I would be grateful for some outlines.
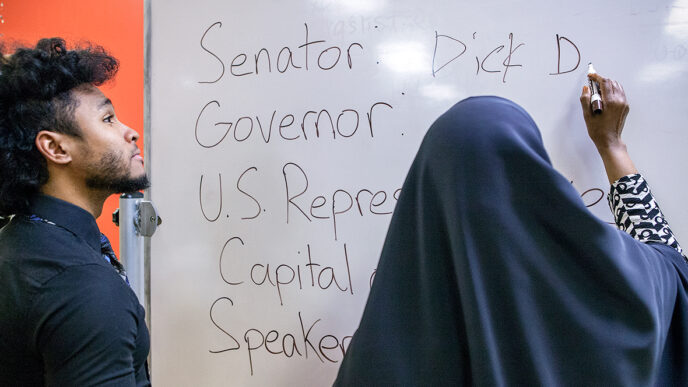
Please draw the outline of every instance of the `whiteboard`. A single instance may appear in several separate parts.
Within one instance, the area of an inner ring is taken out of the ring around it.
[[[392,211],[407,171],[426,130],[437,116],[466,96],[490,94],[513,99],[531,113],[539,127],[555,167],[573,183],[592,212],[608,223],[613,221],[605,200],[608,186],[601,161],[586,133],[578,102],[588,61],[593,61],[597,70],[622,82],[632,104],[624,136],[635,163],[648,180],[679,241],[688,242],[688,219],[685,212],[683,166],[688,165],[688,108],[688,1],[483,1],[479,2],[386,0],[208,1],[150,0],[150,40],[150,116],[148,164],[153,184],[150,195],[165,221],[151,241],[152,379],[159,386],[319,386],[331,384],[363,310]]]

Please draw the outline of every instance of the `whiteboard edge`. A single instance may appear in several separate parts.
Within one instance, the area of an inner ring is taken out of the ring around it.
[[[151,152],[152,148],[151,143],[151,75],[150,71],[151,67],[151,0],[143,0],[144,24],[144,110],[144,151],[146,159],[145,165],[146,173],[152,181],[151,172]],[[146,324],[149,330],[149,338],[152,334],[151,316],[152,314],[151,303],[151,245],[150,236],[144,239],[144,267],[145,287],[144,304],[146,312]],[[148,357],[148,364],[149,378],[152,378],[152,342],[151,344]],[[151,201],[151,188],[144,190],[144,199]]]

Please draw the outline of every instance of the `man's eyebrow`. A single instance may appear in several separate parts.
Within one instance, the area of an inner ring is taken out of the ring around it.
[[[98,109],[102,109],[104,107],[108,105],[112,106],[112,103],[110,99],[108,98],[106,98],[102,100],[98,107]]]

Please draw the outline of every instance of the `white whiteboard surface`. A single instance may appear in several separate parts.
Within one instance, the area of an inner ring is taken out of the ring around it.
[[[688,244],[688,220],[685,209],[688,121],[688,1],[417,1],[397,0],[207,1],[151,0],[150,83],[151,121],[150,140],[151,197],[164,221],[151,242],[152,381],[159,386],[321,386],[332,384],[345,349],[359,322],[398,191],[424,134],[432,121],[457,101],[472,95],[494,94],[512,99],[530,112],[539,127],[555,167],[571,181],[595,215],[610,223],[612,219],[606,203],[607,182],[602,163],[586,133],[578,102],[588,61],[593,61],[597,70],[622,82],[632,105],[624,136],[635,163],[648,180],[679,241]]]

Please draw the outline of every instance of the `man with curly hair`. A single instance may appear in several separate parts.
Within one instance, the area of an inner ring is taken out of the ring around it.
[[[34,48],[18,48],[11,54],[0,51],[0,217],[12,218],[0,232],[0,385],[37,386],[41,385],[78,386],[94,385],[143,386],[150,385],[146,362],[149,350],[149,335],[142,306],[126,282],[126,276],[95,220],[101,213],[104,200],[113,193],[137,191],[148,187],[148,181],[137,144],[138,134],[117,119],[112,102],[96,87],[112,79],[118,70],[119,62],[99,46],[83,46],[69,50],[62,38],[41,39]]]

